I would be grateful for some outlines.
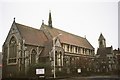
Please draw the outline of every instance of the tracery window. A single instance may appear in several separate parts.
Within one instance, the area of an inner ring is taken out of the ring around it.
[[[16,63],[17,51],[17,43],[15,37],[12,37],[9,43],[9,50],[8,59],[8,63]]]

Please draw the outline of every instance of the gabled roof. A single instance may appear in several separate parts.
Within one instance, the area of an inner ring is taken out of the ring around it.
[[[38,29],[37,29],[27,26],[17,23],[15,23],[15,24],[18,29],[20,33],[20,34],[25,41],[25,44],[38,45],[38,46],[41,45],[43,46],[46,41],[48,40],[43,31],[42,31]]]
[[[104,36],[103,36],[101,32],[99,39],[98,38],[99,42],[101,40],[105,40]]]
[[[59,37],[60,41],[63,43],[64,43],[77,46],[86,48],[90,49],[94,49],[94,48],[89,42],[86,38],[81,37],[67,32],[53,27],[52,28],[46,25],[43,25],[43,27],[46,27],[44,28],[48,30],[50,34],[53,38],[59,35],[59,34],[63,34],[60,36]]]
[[[108,54],[112,54],[113,52],[113,50],[112,45],[111,47],[99,48],[98,47],[97,54],[97,55],[104,56]]]
[[[113,51],[115,55],[120,55],[120,51],[119,47],[117,51],[117,49],[113,50]]]

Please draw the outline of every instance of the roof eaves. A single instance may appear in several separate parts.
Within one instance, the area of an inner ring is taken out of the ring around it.
[[[17,28],[22,39],[23,39],[23,37],[21,33],[21,32],[18,27],[18,23],[15,22],[16,28]]]
[[[45,47],[43,46],[45,45],[40,44],[42,45],[38,44],[34,44],[28,43],[25,42],[25,45],[37,46]]]
[[[95,49],[86,38],[84,38],[89,44],[93,50],[94,49]]]

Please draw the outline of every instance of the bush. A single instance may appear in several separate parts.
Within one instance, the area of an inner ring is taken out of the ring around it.
[[[56,76],[59,76],[57,77],[62,76],[66,76],[67,75],[66,71],[63,70],[59,71],[57,69],[56,74]]]
[[[31,64],[29,67],[27,74],[29,77],[37,77],[36,74],[36,69],[39,69],[44,68],[45,70],[45,74],[46,76],[50,75],[51,71],[50,73],[51,69],[51,67],[49,63],[37,63],[35,64]]]

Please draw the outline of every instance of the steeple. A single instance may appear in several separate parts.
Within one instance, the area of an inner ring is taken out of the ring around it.
[[[99,39],[98,40],[99,44],[99,48],[105,48],[106,46],[106,41],[103,35],[102,34],[101,32]]]
[[[48,26],[51,27],[52,27],[52,22],[51,11],[49,11],[49,17]]]
[[[101,40],[105,40],[104,36],[103,36],[101,32],[99,39],[98,38],[99,42]]]

